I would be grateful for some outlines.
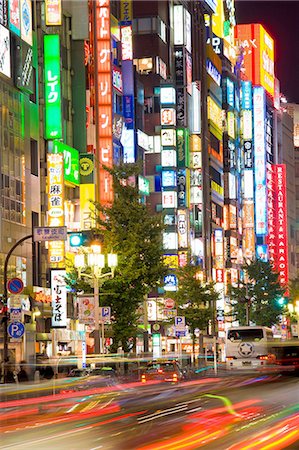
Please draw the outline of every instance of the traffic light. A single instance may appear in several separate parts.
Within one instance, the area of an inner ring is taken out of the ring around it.
[[[90,239],[90,232],[88,231],[83,231],[81,232],[72,232],[68,233],[69,237],[69,241],[70,247],[76,248],[75,247],[87,246]]]
[[[277,301],[280,306],[285,306],[287,302],[288,299],[285,297],[279,297]]]

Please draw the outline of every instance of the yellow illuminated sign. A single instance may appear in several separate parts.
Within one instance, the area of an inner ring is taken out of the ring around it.
[[[174,269],[178,268],[178,255],[164,255],[163,258],[164,264],[170,268],[170,269]]]
[[[261,25],[260,28],[260,81],[262,86],[274,97],[274,84],[275,80],[274,69],[274,41],[271,37]]]
[[[92,203],[95,199],[95,184],[81,184],[80,187],[80,226],[81,230],[87,230],[93,228],[95,225],[95,220],[93,216],[93,205]]]
[[[194,134],[190,135],[190,151],[193,152],[201,152],[201,139],[198,135]]]
[[[213,99],[209,96],[208,96],[207,100],[208,120],[211,122],[215,132],[216,137],[220,139],[222,139],[222,131],[223,133],[222,124],[222,110]]]

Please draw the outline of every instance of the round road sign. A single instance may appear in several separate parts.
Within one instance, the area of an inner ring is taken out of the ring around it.
[[[7,286],[8,291],[13,294],[18,294],[22,292],[24,287],[23,281],[19,278],[13,278],[8,281]]]
[[[25,331],[25,327],[23,323],[16,321],[18,322],[13,322],[8,325],[8,334],[13,338],[20,338],[24,335]]]
[[[165,300],[165,307],[168,309],[173,309],[175,306],[175,301],[173,299],[169,298],[168,298],[166,299]]]

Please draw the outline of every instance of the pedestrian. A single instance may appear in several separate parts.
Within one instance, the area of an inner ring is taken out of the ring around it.
[[[25,361],[21,361],[20,368],[20,370],[17,375],[19,383],[20,382],[25,382],[29,380],[27,372],[25,369],[24,364],[26,363]]]

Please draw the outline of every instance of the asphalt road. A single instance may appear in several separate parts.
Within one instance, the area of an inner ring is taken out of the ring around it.
[[[37,386],[35,397],[32,397],[32,391],[7,398],[0,403],[0,449],[85,450],[182,450],[202,448],[213,450],[299,449],[299,378],[274,375],[270,376],[255,377],[251,375],[243,376],[230,374],[220,378],[204,378],[178,384],[155,383],[143,385],[138,382],[103,386],[87,386],[79,391],[70,389],[58,393],[41,396]]]

